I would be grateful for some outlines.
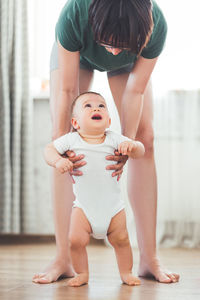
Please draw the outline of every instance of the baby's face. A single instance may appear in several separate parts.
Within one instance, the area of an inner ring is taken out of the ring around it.
[[[105,129],[109,127],[110,125],[110,119],[108,111],[107,106],[104,100],[100,95],[90,94],[85,94],[81,96],[80,96],[75,105],[73,113],[74,117],[72,119],[72,123],[73,127],[82,133],[87,134],[99,134],[104,133]]]

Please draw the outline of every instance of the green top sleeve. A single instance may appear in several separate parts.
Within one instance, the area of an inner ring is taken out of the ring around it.
[[[56,26],[56,40],[60,40],[59,41],[64,48],[70,51],[80,51],[81,47],[82,47],[80,37],[80,30],[81,32],[80,26],[79,7],[76,2],[77,1],[71,0],[69,0],[65,5],[62,10],[57,23]]]
[[[165,42],[167,34],[167,25],[166,21],[162,12],[156,3],[153,0],[153,14],[154,26],[152,34],[150,40],[147,45],[142,51],[141,56],[145,58],[152,59],[158,56],[159,56],[163,49]]]

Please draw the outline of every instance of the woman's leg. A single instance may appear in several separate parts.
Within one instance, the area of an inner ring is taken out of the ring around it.
[[[56,170],[52,168],[52,191],[53,205],[54,219],[56,242],[56,247],[57,251],[56,256],[53,262],[46,268],[44,272],[37,274],[33,277],[33,281],[39,283],[49,283],[57,280],[60,276],[64,276],[71,277],[74,275],[71,265],[69,253],[69,245],[68,236],[69,230],[70,218],[74,197],[72,189],[72,180],[68,174],[61,174]],[[51,72],[50,77],[50,103],[52,122],[54,122],[55,117],[56,101],[58,100],[59,86],[59,76],[58,69],[56,69]],[[80,70],[79,89],[80,93],[88,91],[93,77],[93,72],[85,70]]]
[[[157,202],[157,183],[153,144],[153,128],[152,124],[153,118],[153,107],[151,81],[149,82],[144,95],[144,101],[143,110],[136,138],[144,144],[146,152],[144,158],[129,161],[128,176],[128,187],[129,199],[135,216],[138,242],[140,253],[140,260],[139,275],[144,276],[151,274],[160,282],[173,282],[179,280],[179,275],[165,270],[161,266],[157,257],[156,248],[156,224]],[[121,115],[121,101],[128,77],[128,73],[108,78],[111,91],[120,115]]]

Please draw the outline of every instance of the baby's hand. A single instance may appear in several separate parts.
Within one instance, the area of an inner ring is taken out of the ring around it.
[[[120,152],[123,155],[129,155],[127,154],[133,151],[133,150],[137,148],[137,146],[136,142],[132,141],[125,141],[121,143],[120,143],[118,147],[119,154]]]
[[[61,173],[70,172],[73,170],[73,164],[69,159],[65,158],[60,158],[55,164],[56,169]]]

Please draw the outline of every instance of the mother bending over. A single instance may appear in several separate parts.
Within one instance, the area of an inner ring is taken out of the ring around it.
[[[52,140],[70,131],[70,111],[71,103],[78,94],[88,91],[93,78],[93,70],[106,71],[110,88],[121,120],[122,134],[132,139],[137,139],[144,144],[146,151],[145,156],[138,160],[131,159],[128,163],[128,192],[131,205],[135,216],[139,249],[140,253],[139,276],[153,275],[160,282],[169,283],[178,281],[179,275],[166,270],[161,266],[157,256],[156,247],[156,222],[157,200],[157,186],[153,144],[154,136],[152,123],[153,118],[152,90],[150,77],[164,45],[167,29],[165,18],[155,1],[146,0],[69,0],[62,10],[56,26],[56,41],[53,47],[51,58],[50,97],[50,103],[53,129]],[[55,281],[61,276],[73,277],[73,271],[70,262],[68,240],[68,235],[73,198],[71,178],[68,174],[59,174],[57,170],[53,168],[53,187],[52,192],[53,196],[55,229],[57,252],[56,258],[46,269],[43,273],[36,274],[33,278],[33,282],[48,283]],[[114,170],[113,175],[119,178],[127,158],[116,153],[106,159],[119,162],[108,167]],[[84,156],[76,156],[72,154],[71,160],[74,164],[73,175],[79,176],[83,175],[79,168],[86,163],[82,160]]]

